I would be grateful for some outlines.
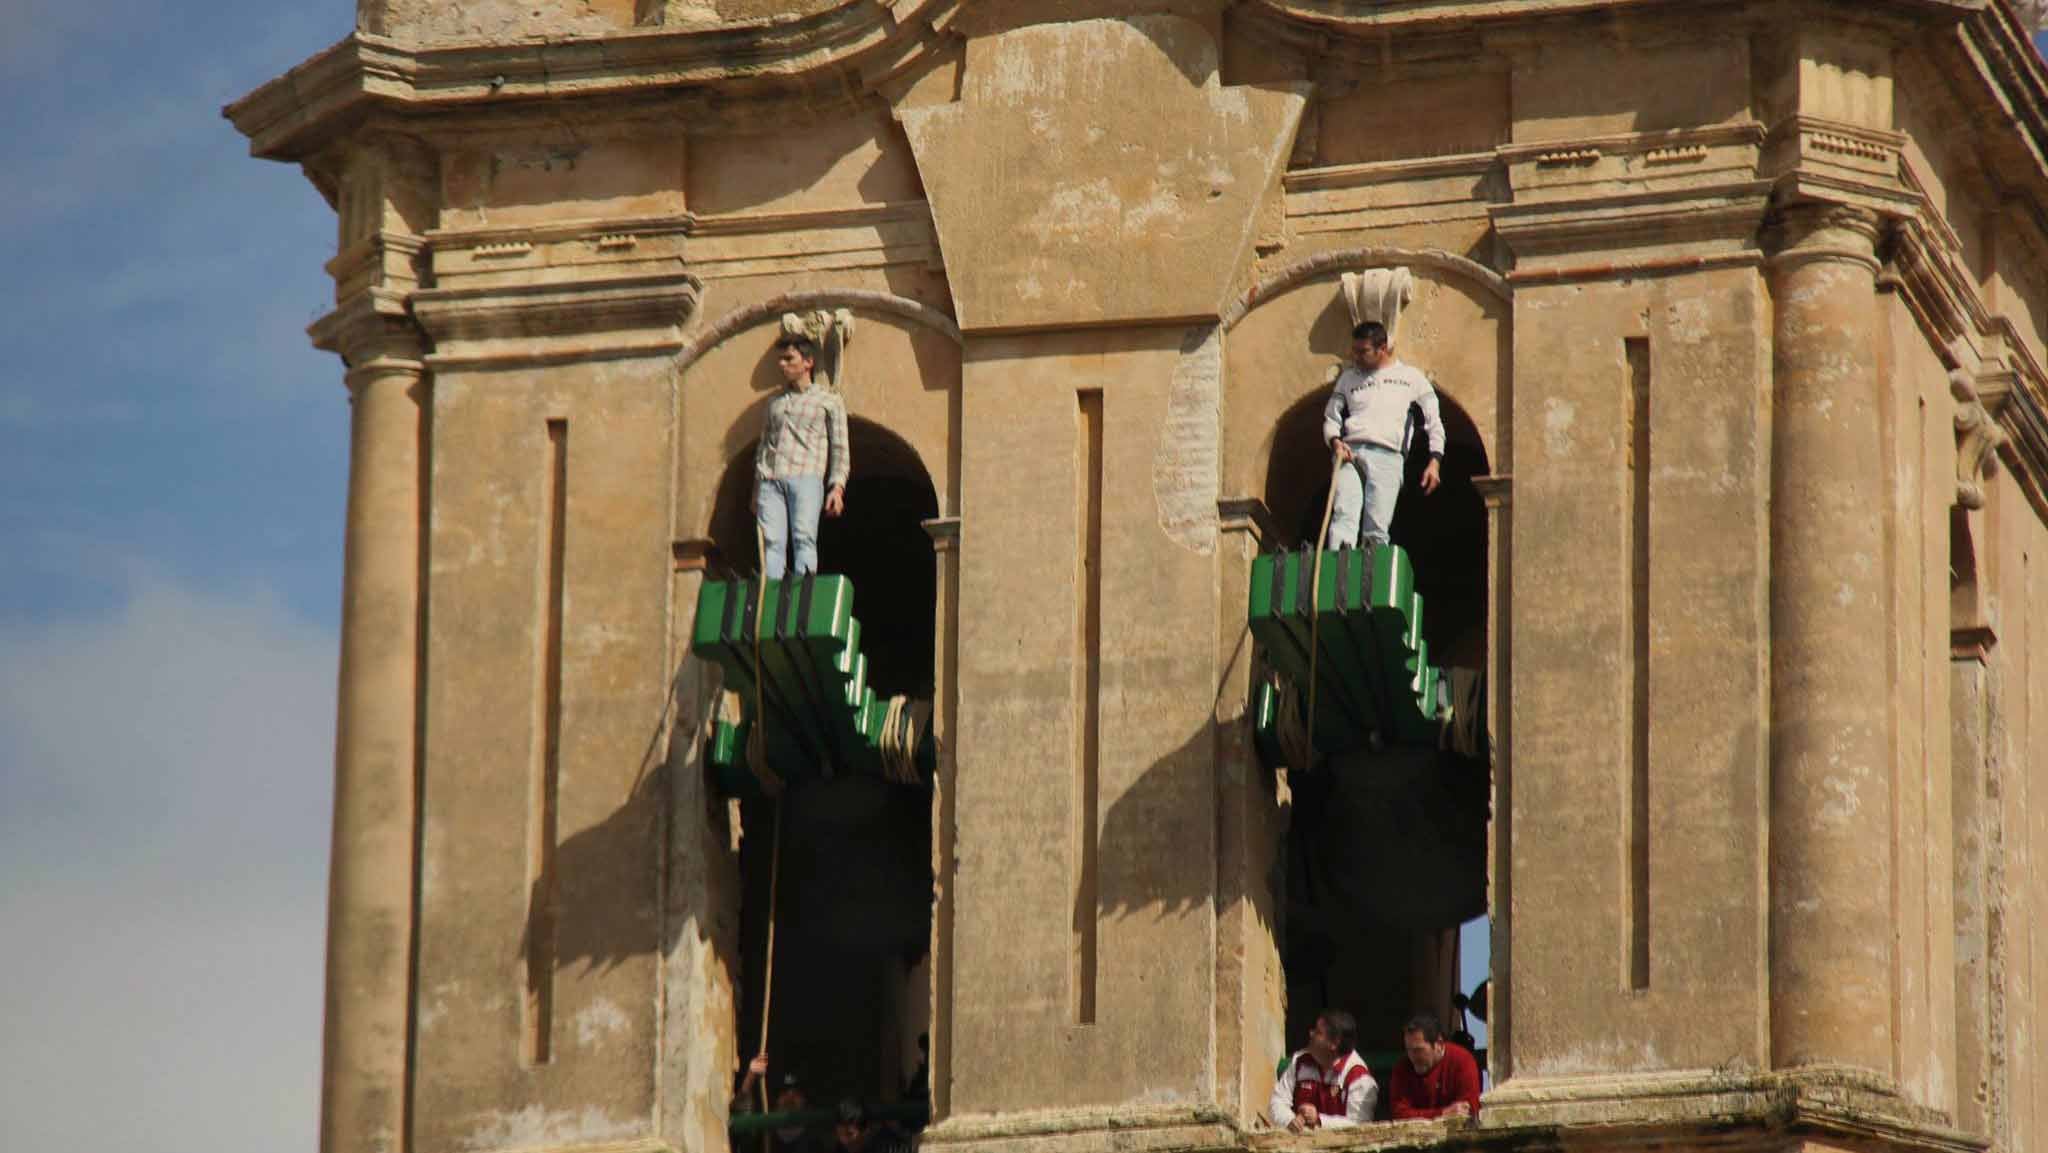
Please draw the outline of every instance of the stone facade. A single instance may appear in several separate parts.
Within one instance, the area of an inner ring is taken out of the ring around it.
[[[345,363],[352,424],[322,1137],[325,1153],[725,1149],[729,1094],[766,1014],[772,1052],[808,1051],[824,1088],[889,1097],[917,1031],[930,1033],[931,1149],[1012,1153],[1375,1146],[2012,1150],[2048,1145],[2048,802],[2048,498],[2048,76],[2007,0],[525,0],[359,0],[357,33],[226,110],[259,156],[299,164],[339,213],[335,308],[312,332]],[[1252,557],[1311,533],[1328,473],[1314,421],[1351,321],[1340,277],[1401,267],[1413,278],[1398,345],[1436,380],[1452,417],[1446,488],[1405,511],[1441,663],[1484,674],[1493,771],[1466,791],[1415,766],[1345,767],[1443,793],[1475,837],[1433,856],[1387,792],[1319,799],[1386,835],[1353,840],[1344,875],[1379,877],[1375,920],[1310,915],[1297,833],[1304,784],[1258,766],[1245,718],[1257,668],[1244,615]],[[698,589],[748,554],[747,469],[783,313],[847,309],[858,523],[825,543],[884,621],[897,680],[935,700],[941,762],[933,795],[848,781],[771,810],[718,796],[701,761],[717,677],[686,650]],[[1441,925],[1492,915],[1491,1091],[1481,1118],[1290,1138],[1259,1123],[1273,1067],[1322,997],[1389,1020],[1449,998]],[[774,1014],[761,990],[770,826],[782,843]]]

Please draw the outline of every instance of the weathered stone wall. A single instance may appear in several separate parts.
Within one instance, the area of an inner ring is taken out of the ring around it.
[[[1493,1092],[1478,1127],[1436,1124],[1356,1141],[1548,1143],[1575,1125],[1660,1143],[1833,1148],[2028,1149],[2048,1107],[2038,1056],[2048,833],[2048,525],[2048,241],[2031,206],[2048,188],[2032,94],[2047,80],[2006,7],[1912,6],[1135,0],[763,4],[745,0],[462,5],[363,1],[363,33],[229,110],[264,154],[302,163],[341,216],[336,310],[314,334],[346,359],[355,406],[324,1143],[326,1150],[718,1149],[758,1003],[762,816],[715,795],[699,749],[718,678],[683,654],[701,581],[745,557],[745,486],[781,313],[846,308],[857,321],[844,390],[874,471],[930,484],[932,670],[943,756],[932,808],[929,1006],[908,1013],[874,973],[777,1004],[886,1034],[818,1045],[818,1085],[880,1084],[928,1018],[936,1122],[922,1141],[982,1153],[1219,1148],[1294,1140],[1248,1135],[1309,998],[1437,1002],[1430,935],[1335,933],[1362,957],[1325,985],[1288,979],[1290,780],[1257,766],[1243,718],[1258,664],[1244,622],[1251,557],[1314,532],[1329,466],[1315,426],[1327,371],[1347,347],[1341,273],[1404,267],[1416,278],[1395,339],[1446,399],[1453,483],[1403,499],[1441,658],[1489,677]],[[792,907],[843,930],[865,911],[832,906],[874,844],[833,853],[831,821],[807,823]],[[1388,873],[1417,902],[1439,889]]]

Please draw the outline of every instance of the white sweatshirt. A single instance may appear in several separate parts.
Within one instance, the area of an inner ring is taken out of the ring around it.
[[[1408,414],[1412,405],[1421,408],[1430,456],[1442,457],[1445,447],[1445,432],[1436,390],[1419,370],[1398,360],[1368,374],[1353,364],[1346,367],[1334,384],[1322,424],[1325,444],[1340,437],[1351,446],[1365,445],[1406,452],[1409,429]]]

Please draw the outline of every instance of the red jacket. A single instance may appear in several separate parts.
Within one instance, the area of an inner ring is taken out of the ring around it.
[[[1438,1117],[1453,1103],[1464,1102],[1473,1117],[1478,1114],[1481,1083],[1476,1061],[1470,1052],[1453,1042],[1445,1041],[1443,1056],[1426,1074],[1418,1074],[1405,1056],[1396,1060],[1388,1085],[1391,1115],[1394,1120]]]

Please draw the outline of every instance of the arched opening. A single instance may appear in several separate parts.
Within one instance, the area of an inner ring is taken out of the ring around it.
[[[1407,480],[1391,531],[1393,542],[1409,551],[1427,608],[1423,624],[1435,663],[1445,667],[1483,668],[1486,631],[1488,558],[1486,506],[1473,480],[1490,474],[1490,461],[1478,429],[1466,410],[1449,396],[1440,394],[1440,407],[1446,433],[1446,450],[1438,492],[1424,497],[1416,486],[1428,457],[1419,447],[1409,455]],[[1276,423],[1265,480],[1264,501],[1283,537],[1278,547],[1298,549],[1316,538],[1332,478],[1330,452],[1320,433],[1327,393],[1319,391],[1293,404]]]
[[[1329,757],[1320,772],[1290,776],[1293,803],[1284,849],[1286,893],[1281,952],[1288,990],[1288,1037],[1305,1036],[1319,1008],[1345,1008],[1359,1020],[1362,1051],[1381,1074],[1393,1061],[1402,1023],[1417,1011],[1435,1012],[1450,1028],[1455,994],[1472,992],[1460,962],[1460,927],[1487,912],[1487,831],[1490,814],[1490,765],[1484,749],[1482,672],[1486,666],[1489,563],[1487,511],[1474,479],[1491,473],[1486,447],[1470,414],[1448,395],[1439,394],[1447,441],[1440,488],[1425,496],[1417,486],[1428,455],[1418,447],[1408,459],[1408,476],[1392,528],[1392,543],[1408,551],[1424,606],[1423,632],[1456,710],[1480,726],[1479,748],[1367,747]],[[1263,493],[1283,548],[1301,548],[1317,538],[1332,476],[1331,457],[1320,431],[1326,392],[1321,389],[1291,406],[1275,425]]]
[[[741,994],[735,1007],[743,1066],[760,1038],[764,990],[769,992],[767,1045],[773,1079],[795,1073],[813,1110],[848,1097],[870,1104],[899,1102],[919,1092],[920,1036],[928,1027],[932,899],[930,790],[842,771],[785,790],[778,801],[741,801]],[[930,699],[933,689],[936,576],[933,547],[921,524],[938,514],[937,493],[915,449],[887,428],[858,418],[848,421],[853,466],[843,516],[820,524],[820,571],[849,577],[871,684],[877,695]],[[723,568],[734,574],[755,572],[753,445],[733,455],[717,488],[710,534]],[[772,983],[767,972],[771,871],[776,874]]]

